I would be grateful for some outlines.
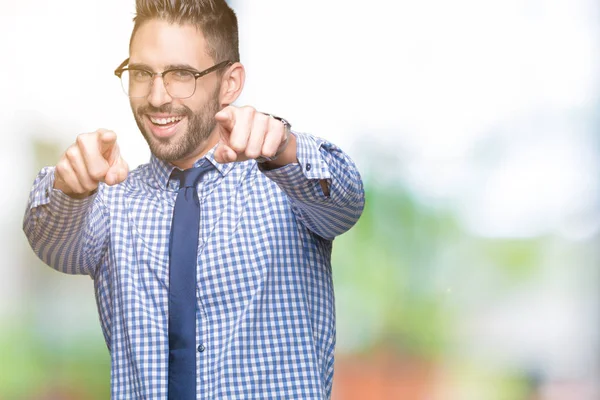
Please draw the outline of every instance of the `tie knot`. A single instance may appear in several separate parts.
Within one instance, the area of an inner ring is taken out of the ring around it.
[[[212,165],[209,163],[205,163],[198,167],[188,169],[184,170],[175,169],[172,174],[172,178],[179,180],[180,184],[180,188],[191,187],[195,187],[202,175],[210,169]]]

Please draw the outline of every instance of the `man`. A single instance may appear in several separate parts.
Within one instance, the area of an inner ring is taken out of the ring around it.
[[[285,399],[319,399],[331,396],[335,338],[335,316],[330,260],[333,239],[353,226],[363,210],[364,194],[361,179],[352,161],[335,145],[310,135],[291,131],[286,120],[258,112],[253,107],[232,107],[244,86],[245,72],[239,61],[237,19],[224,0],[138,0],[129,58],[114,72],[121,78],[139,128],[152,151],[151,161],[130,172],[120,155],[116,133],[104,130],[79,135],[54,167],[44,168],[35,180],[23,226],[34,252],[53,268],[69,274],[89,274],[94,281],[101,326],[112,358],[112,398],[119,399]],[[198,170],[193,182],[185,179]]]

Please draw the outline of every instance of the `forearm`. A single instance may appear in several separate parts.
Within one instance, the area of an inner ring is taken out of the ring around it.
[[[53,189],[54,177],[54,168],[46,168],[41,171],[33,185],[23,223],[23,229],[35,254],[47,264],[59,271],[71,274],[86,274],[93,275],[105,248],[107,234],[106,223],[106,218],[95,195],[82,199],[74,199],[57,190]]]
[[[360,216],[364,207],[364,192],[361,177],[353,161],[343,152],[332,144],[305,134],[296,134],[294,142],[296,155],[296,162],[273,169],[261,167],[266,175],[278,184],[291,200],[293,209],[297,216],[307,228],[323,238],[330,239],[345,232],[355,224]]]

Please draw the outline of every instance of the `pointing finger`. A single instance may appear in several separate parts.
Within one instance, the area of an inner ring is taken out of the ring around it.
[[[98,144],[100,152],[107,161],[113,161],[115,160],[110,160],[112,151],[115,145],[117,140],[117,136],[114,132],[107,130],[100,129],[98,137]]]
[[[244,153],[248,145],[248,141],[252,132],[252,128],[256,113],[254,109],[250,107],[245,107],[240,109],[236,116],[235,124],[229,138],[229,147],[238,154]]]
[[[100,151],[100,141],[98,132],[82,134],[77,137],[76,143],[80,150],[86,166],[87,171],[92,179],[97,182],[103,180],[109,167],[109,164]]]

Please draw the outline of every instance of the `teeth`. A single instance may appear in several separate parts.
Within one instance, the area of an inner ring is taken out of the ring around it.
[[[177,122],[183,119],[183,115],[178,117],[162,118],[156,118],[150,117],[151,122],[157,125],[165,125],[171,123]]]

